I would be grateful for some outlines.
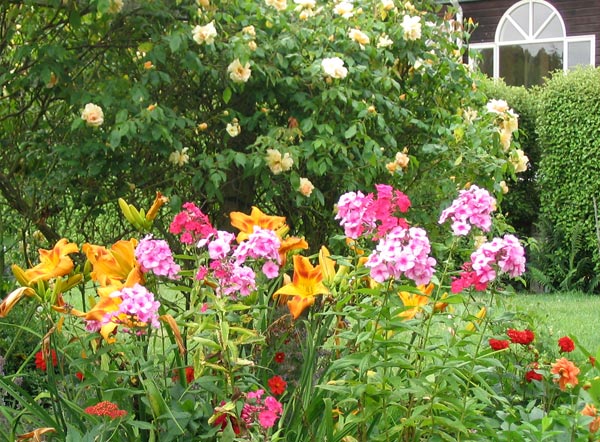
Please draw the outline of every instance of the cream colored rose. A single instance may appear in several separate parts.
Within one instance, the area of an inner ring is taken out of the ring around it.
[[[342,79],[347,76],[348,71],[344,64],[343,60],[338,57],[332,57],[323,59],[321,64],[324,72],[327,76],[334,78]]]
[[[248,35],[252,37],[254,37],[256,36],[255,27],[252,25],[250,25],[243,28],[242,29],[242,33]]]
[[[502,114],[503,114],[509,110],[509,106],[505,100],[501,100],[491,99],[486,105],[487,111],[491,113]]]
[[[85,104],[85,106],[81,116],[82,119],[85,120],[87,125],[93,127],[98,127],[102,125],[104,121],[104,116],[103,111],[101,107],[92,103]]]
[[[395,156],[395,163],[400,167],[404,169],[407,168],[410,160],[409,156],[407,155],[407,151],[405,148],[403,152],[397,152]]]
[[[239,124],[238,119],[234,118],[231,123],[227,123],[226,129],[227,133],[232,137],[234,137],[238,136],[241,132],[241,127]]]
[[[257,47],[257,45],[255,41],[253,40],[249,42],[248,43],[248,48],[252,51],[256,51]]]
[[[121,12],[122,8],[123,8],[124,4],[123,0],[110,0],[108,11],[111,13],[116,14],[120,12]]]
[[[343,1],[339,3],[334,7],[334,13],[343,17],[344,18],[349,18],[353,16],[354,15],[353,8],[353,4],[349,2]]]
[[[193,38],[196,43],[201,44],[205,43],[208,44],[213,44],[214,40],[217,35],[217,31],[214,24],[214,21],[211,22],[203,26],[198,25],[193,28],[192,33]]]
[[[312,191],[314,190],[314,186],[310,180],[306,178],[300,178],[300,184],[298,190],[302,195],[307,197],[311,195]]]
[[[281,152],[276,149],[267,149],[267,153],[266,160],[268,166],[273,174],[277,175],[283,172],[287,171],[291,169],[293,165],[293,160],[288,152],[282,156]]]
[[[230,75],[230,78],[235,82],[239,83],[243,83],[247,82],[251,75],[250,63],[246,62],[243,66],[239,59],[235,59],[228,67],[227,70]]]
[[[504,115],[503,118],[502,125],[503,129],[512,132],[516,131],[518,128],[518,114],[515,113],[512,109],[508,109]]]
[[[385,11],[389,11],[395,8],[395,5],[393,0],[381,0],[381,2],[382,6]]]
[[[180,167],[189,162],[189,156],[186,152],[190,149],[187,146],[180,151],[177,151],[177,150],[171,153],[169,157],[169,161],[173,164]]]
[[[510,147],[512,139],[512,132],[502,129],[500,131],[500,142],[503,148],[504,152],[508,151]]]
[[[499,186],[503,194],[507,194],[509,190],[509,188],[505,181],[503,179],[499,184]]]
[[[385,48],[393,45],[393,40],[391,40],[387,34],[384,34],[379,37],[379,39],[377,45],[378,48]]]
[[[401,24],[403,30],[404,40],[415,40],[420,39],[422,34],[422,30],[421,19],[417,16],[413,16],[405,15]]]
[[[210,5],[210,0],[197,0],[197,3],[198,5],[206,8],[207,7]]]
[[[350,38],[358,43],[363,50],[365,45],[369,44],[370,40],[367,34],[366,34],[358,29],[351,29],[348,34]]]
[[[285,0],[267,0],[265,1],[267,5],[272,7],[279,11],[284,11],[287,7],[287,1]]]
[[[294,0],[294,3],[297,5],[296,10],[298,11],[304,9],[311,9],[315,8],[316,4],[316,0]]]
[[[521,149],[516,149],[515,154],[511,158],[511,162],[515,168],[515,173],[518,173],[526,171],[529,160],[528,158]]]

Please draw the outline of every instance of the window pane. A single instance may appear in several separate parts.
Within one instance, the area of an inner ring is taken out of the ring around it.
[[[521,45],[500,46],[500,76],[503,77],[508,85],[523,85],[527,87],[541,84],[543,77],[547,77],[549,73],[557,69],[562,69],[563,65],[563,46],[562,42],[550,43],[541,43]]]
[[[471,53],[473,64],[477,69],[486,75],[491,78],[493,77],[493,48],[472,48]]]
[[[511,12],[510,16],[527,35],[530,31],[529,26],[529,4],[523,4]]]
[[[560,18],[556,14],[552,19],[537,36],[536,39],[551,38],[560,38],[564,37],[563,29]]]
[[[568,42],[568,69],[577,65],[590,65],[591,51],[591,45],[590,41],[579,41],[575,42]]]
[[[503,42],[518,41],[523,40],[526,38],[508,19],[504,21],[500,35],[500,41]]]
[[[533,3],[533,33],[535,34],[542,25],[546,20],[551,15],[552,11],[548,6],[538,3]]]

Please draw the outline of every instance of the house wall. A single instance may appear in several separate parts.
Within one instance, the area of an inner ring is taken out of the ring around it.
[[[549,0],[548,3],[552,4],[560,13],[565,24],[567,36],[574,36],[595,34],[596,38],[595,59],[596,66],[600,66],[600,1],[596,0]],[[461,2],[464,19],[472,18],[478,25],[471,38],[470,43],[493,42],[497,26],[504,13],[518,0],[482,0]]]

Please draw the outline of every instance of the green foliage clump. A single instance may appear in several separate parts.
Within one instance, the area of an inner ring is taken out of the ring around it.
[[[507,220],[521,237],[530,237],[534,235],[539,213],[539,194],[536,181],[536,177],[540,156],[540,149],[537,139],[536,129],[537,107],[537,97],[540,92],[540,88],[527,88],[507,85],[500,79],[482,81],[481,90],[491,99],[501,99],[506,101],[510,107],[518,114],[519,130],[515,135],[521,148],[528,157],[529,162],[527,170],[519,174],[509,183],[509,192],[502,197],[502,211],[506,214]]]
[[[540,108],[536,127],[542,152],[538,173],[541,216],[546,233],[546,244],[553,247],[545,251],[554,257],[544,272],[555,286],[567,280],[569,288],[593,289],[597,284],[593,277],[600,265],[598,227],[596,210],[600,186],[598,175],[600,168],[596,157],[600,146],[600,70],[591,68],[580,68],[566,74],[554,74],[539,95]]]

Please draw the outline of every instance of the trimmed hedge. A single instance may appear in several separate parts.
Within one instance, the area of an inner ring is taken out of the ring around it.
[[[559,72],[550,78],[539,94],[539,111],[536,128],[542,152],[538,173],[538,183],[540,194],[540,217],[547,234],[545,240],[547,244],[552,244],[552,249],[545,249],[555,255],[550,260],[554,267],[544,269],[544,273],[550,277],[554,286],[574,285],[587,290],[597,287],[597,279],[594,275],[600,268],[599,246],[594,209],[594,199],[600,206],[600,162],[598,158],[600,151],[600,69],[581,68],[569,72],[567,76]]]

